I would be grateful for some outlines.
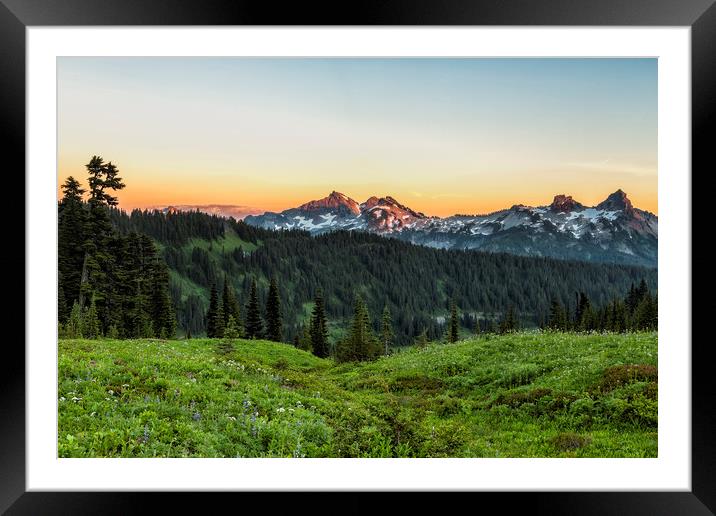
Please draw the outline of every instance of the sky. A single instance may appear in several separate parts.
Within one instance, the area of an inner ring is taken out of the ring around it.
[[[217,204],[242,205],[261,211],[281,211],[339,190],[361,203],[372,195],[391,196],[415,210],[440,217],[460,213],[486,213],[518,204],[545,205],[557,194],[571,195],[585,205],[596,204],[618,189],[625,190],[635,206],[657,214],[657,59],[471,58],[366,58],[58,57],[58,187],[70,174],[87,185],[85,165],[94,154],[116,164],[127,187],[117,193],[122,209],[148,206]]]

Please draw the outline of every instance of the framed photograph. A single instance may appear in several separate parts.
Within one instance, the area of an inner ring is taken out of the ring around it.
[[[104,512],[130,510],[132,491],[404,491],[527,492],[517,502],[550,507],[549,513],[624,511],[639,514],[710,514],[714,509],[713,387],[707,382],[707,350],[692,343],[692,169],[705,167],[713,108],[716,8],[710,0],[658,5],[647,2],[588,4],[506,2],[497,6],[469,2],[363,5],[350,18],[327,11],[271,11],[234,3],[161,6],[3,1],[0,9],[5,77],[2,99],[7,141],[26,174],[25,348],[9,376],[2,448],[2,510],[24,515],[52,503]]]

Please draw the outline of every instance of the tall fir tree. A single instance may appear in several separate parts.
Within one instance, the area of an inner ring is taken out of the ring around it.
[[[228,327],[228,321],[231,316],[234,320],[235,326],[240,338],[243,334],[243,326],[241,322],[241,311],[233,288],[226,274],[224,276],[224,285],[222,295],[222,305],[225,327]]]
[[[282,342],[283,338],[281,304],[277,282],[275,278],[272,278],[270,284],[266,305],[266,331],[268,339],[275,342]]]
[[[392,319],[390,311],[388,305],[386,304],[383,310],[381,324],[381,342],[383,346],[383,351],[386,356],[389,354],[389,350],[393,343],[394,335],[392,324]]]
[[[594,314],[590,300],[584,292],[580,292],[577,296],[577,307],[575,313],[574,327],[578,331],[589,331],[594,329]]]
[[[73,304],[67,323],[65,326],[65,335],[69,338],[83,338],[83,317],[82,310],[77,299]]]
[[[82,334],[84,338],[93,339],[101,338],[102,335],[100,323],[97,312],[94,296],[92,296],[89,306],[84,311],[82,322]]]
[[[298,336],[298,348],[312,353],[314,352],[312,345],[312,343],[309,325],[306,325],[299,331]]]
[[[95,296],[95,300],[101,313],[107,313],[103,310],[107,297],[113,294],[110,290],[111,285],[107,280],[107,272],[115,267],[113,257],[109,250],[109,242],[113,235],[113,230],[109,216],[109,208],[117,205],[118,199],[110,193],[126,187],[118,175],[118,168],[110,162],[106,164],[100,156],[93,156],[87,166],[89,187],[88,212],[85,224],[85,239],[83,245],[84,253],[79,296],[80,302],[83,306],[90,293]]]
[[[351,325],[349,329],[347,337],[340,342],[336,353],[336,357],[339,362],[356,361],[363,361],[372,359],[380,354],[381,347],[379,342],[374,336],[368,310],[361,296],[357,295],[355,300],[354,313]]]
[[[211,338],[215,338],[219,337],[219,329],[218,320],[220,315],[223,320],[223,314],[220,314],[218,294],[215,284],[212,284],[210,292],[210,298],[208,310],[206,314],[206,319],[207,337]]]
[[[319,290],[316,295],[312,312],[309,331],[311,340],[311,348],[316,356],[324,358],[329,356],[328,331],[326,313],[326,309],[322,291]]]
[[[549,317],[547,324],[549,329],[557,331],[566,331],[567,327],[567,316],[566,311],[557,298],[553,298],[551,302]]]
[[[514,305],[510,305],[501,322],[498,329],[500,333],[509,333],[515,331],[518,327],[518,322],[516,312]]]
[[[79,298],[82,269],[84,258],[84,235],[86,220],[86,214],[82,196],[86,192],[75,178],[70,175],[61,187],[63,191],[63,196],[58,206],[58,280],[68,307]]]
[[[246,309],[245,333],[246,339],[260,339],[263,335],[263,327],[257,289],[256,280],[254,279],[251,284],[248,303]]]
[[[447,338],[449,342],[453,343],[459,341],[459,318],[457,306],[453,299],[450,306],[450,315]]]
[[[159,257],[155,255],[153,261],[150,265],[150,308],[154,331],[157,337],[173,339],[176,335],[176,316],[169,293],[169,275],[166,265]]]

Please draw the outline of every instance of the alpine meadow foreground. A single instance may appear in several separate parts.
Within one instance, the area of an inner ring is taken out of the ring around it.
[[[453,343],[410,347],[374,361],[338,364],[287,345],[268,341],[209,339],[169,340],[59,340],[58,451],[59,457],[657,457],[657,333],[591,334],[526,332],[502,335],[484,335]]]

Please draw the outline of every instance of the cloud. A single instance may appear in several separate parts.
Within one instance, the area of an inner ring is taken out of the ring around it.
[[[588,169],[603,172],[619,174],[625,174],[640,177],[654,176],[657,172],[656,166],[645,166],[622,162],[611,162],[610,158],[601,161],[573,162],[565,163],[565,166],[575,168]]]

